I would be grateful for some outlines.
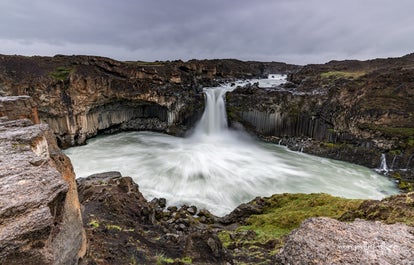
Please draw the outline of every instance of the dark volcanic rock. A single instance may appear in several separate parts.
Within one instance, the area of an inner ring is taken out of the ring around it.
[[[60,146],[66,147],[85,143],[86,139],[104,132],[113,132],[123,130],[148,130],[159,131],[181,135],[198,120],[203,110],[203,98],[201,93],[203,86],[215,85],[222,79],[247,78],[262,76],[274,72],[287,72],[299,67],[282,63],[243,62],[236,60],[218,60],[158,62],[121,62],[102,57],[80,56],[30,57],[2,55],[0,59],[0,96],[8,96],[29,95],[34,99],[42,121],[48,123],[58,138]]]
[[[241,123],[250,131],[266,140],[286,145],[292,149],[360,164],[373,168],[379,167],[381,154],[386,154],[389,167],[398,172],[403,180],[412,181],[414,164],[413,154],[414,124],[414,54],[399,58],[381,59],[366,61],[335,61],[320,65],[308,65],[289,75],[290,86],[271,89],[261,89],[257,88],[237,89],[227,95],[227,103],[230,121]]]
[[[139,191],[138,185],[134,183],[130,177],[121,177],[117,171],[103,174],[96,174],[84,179],[78,179],[78,185],[80,201],[84,207],[83,213],[84,223],[89,241],[89,246],[86,257],[82,260],[80,264],[163,264],[167,263],[182,264],[191,260],[192,264],[224,264],[231,259],[226,252],[217,236],[217,232],[207,225],[202,223],[199,216],[195,215],[194,211],[195,207],[184,206],[180,208],[174,207],[165,208],[165,199],[158,199],[148,202]]]
[[[401,224],[388,225],[377,222],[372,222],[361,220],[357,220],[352,223],[344,223],[333,219],[325,218],[311,218],[304,221],[300,227],[289,235],[282,250],[277,256],[279,264],[371,264],[413,264],[414,238],[414,228]]]

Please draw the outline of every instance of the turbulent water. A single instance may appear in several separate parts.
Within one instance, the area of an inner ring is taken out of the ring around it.
[[[392,181],[366,168],[351,164],[290,151],[280,146],[256,142],[243,132],[228,129],[223,95],[232,88],[228,86],[205,89],[206,107],[202,118],[191,136],[183,138],[152,132],[131,132],[95,138],[90,140],[87,145],[68,149],[65,153],[71,158],[77,177],[85,177],[91,174],[106,171],[119,171],[125,176],[131,176],[139,185],[141,191],[148,200],[154,197],[165,197],[170,205],[192,204],[209,210],[213,213],[220,216],[228,213],[241,203],[246,202],[257,196],[269,196],[276,193],[315,193],[322,192],[349,198],[365,198],[378,199],[398,192]]]

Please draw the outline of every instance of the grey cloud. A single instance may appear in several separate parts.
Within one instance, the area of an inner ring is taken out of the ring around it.
[[[407,0],[394,1],[388,0],[357,0],[343,1],[321,0],[261,0],[257,1],[245,0],[233,1],[205,0],[124,0],[120,1],[102,0],[77,0],[67,1],[45,0],[30,1],[24,0],[0,2],[0,53],[52,55],[56,53],[73,54],[71,53],[101,55],[123,60],[166,60],[200,58],[236,58],[245,60],[284,61],[292,63],[315,63],[335,59],[355,58],[360,59],[403,55],[412,51],[414,44],[414,20],[411,13],[414,8],[414,2]]]

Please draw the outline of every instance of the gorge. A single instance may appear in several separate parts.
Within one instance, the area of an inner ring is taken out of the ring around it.
[[[239,205],[247,202],[258,196],[266,196],[283,193],[318,193],[322,192],[342,197],[360,199],[379,199],[399,192],[392,181],[368,169],[354,165],[292,152],[276,145],[257,142],[242,130],[228,128],[225,101],[225,94],[235,89],[235,85],[225,84],[214,88],[203,88],[206,100],[204,113],[192,132],[185,138],[150,132],[132,132],[102,137],[88,141],[87,145],[71,148],[65,151],[73,163],[75,172],[78,177],[86,177],[97,172],[119,171],[124,175],[132,177],[134,181],[140,185],[140,190],[149,201],[155,198],[166,198],[169,206],[194,205],[201,209],[206,209],[219,217],[229,213]],[[272,79],[259,79],[250,82],[259,81],[262,89],[271,89],[272,85],[277,86],[284,82],[271,83]],[[250,81],[238,82],[238,86],[249,85]]]
[[[294,264],[295,258],[328,264],[333,254],[345,264],[374,263],[386,259],[393,263],[412,260],[411,254],[414,248],[412,229],[414,217],[412,207],[413,193],[405,193],[378,200],[353,200],[333,197],[325,194],[278,194],[263,198],[250,194],[217,214],[227,213],[241,201],[246,201],[229,214],[219,217],[192,205],[175,206],[169,201],[159,198],[147,201],[131,178],[114,172],[75,181],[71,163],[58,147],[65,148],[84,144],[88,138],[118,132],[145,143],[137,153],[146,156],[148,144],[162,149],[169,145],[182,151],[198,148],[191,140],[223,127],[211,124],[195,132],[190,138],[172,138],[186,135],[202,117],[205,106],[203,88],[218,86],[221,82],[264,77],[270,74],[286,74],[288,82],[277,87],[263,89],[254,83],[244,87],[236,87],[225,95],[228,119],[217,119],[227,122],[232,129],[219,132],[224,144],[215,138],[216,147],[227,144],[247,147],[261,154],[277,151],[288,157],[288,161],[273,157],[265,163],[290,172],[302,181],[304,176],[290,164],[294,156],[310,157],[273,145],[279,143],[293,150],[354,163],[371,168],[378,168],[384,160],[388,165],[388,172],[401,190],[409,192],[413,189],[414,113],[414,54],[403,57],[362,61],[332,61],[326,64],[301,66],[272,62],[245,62],[234,60],[203,60],[156,62],[122,62],[96,56],[62,56],[48,57],[0,56],[0,162],[2,166],[0,181],[0,263],[15,264],[31,261],[41,264],[81,264],[164,264],[168,263],[183,264],[256,264]],[[210,153],[204,148],[188,155],[185,163],[199,154],[219,156],[211,161],[225,161],[221,154],[227,150]],[[252,135],[268,143],[250,145],[244,135],[234,131],[242,126]],[[161,170],[177,157],[173,151],[168,156],[160,157],[156,166]],[[374,199],[385,196],[378,180],[362,186],[374,185]],[[106,139],[113,143],[119,135],[112,135],[107,138],[95,138],[82,148],[93,147],[93,142]],[[255,156],[242,150],[227,155],[231,160],[238,155]],[[321,158],[311,158],[310,164],[335,163]],[[188,169],[188,175],[202,180],[206,175]],[[386,179],[369,171],[367,178]],[[381,235],[379,239],[369,237],[372,230]],[[116,149],[112,148],[107,153],[114,160]],[[362,243],[368,241],[377,242],[368,248]],[[349,231],[349,237],[341,238],[341,231]],[[301,224],[308,217],[325,216],[331,219],[311,218]],[[342,176],[342,172],[327,172],[328,175]],[[398,247],[399,253],[383,250]],[[330,230],[324,229],[322,224],[329,224]],[[220,167],[210,161],[207,166]],[[317,235],[321,233],[325,234],[324,241]],[[359,235],[356,244],[352,235]],[[355,192],[357,185],[348,189]],[[137,182],[146,190],[138,177]],[[335,220],[353,222],[347,224]]]

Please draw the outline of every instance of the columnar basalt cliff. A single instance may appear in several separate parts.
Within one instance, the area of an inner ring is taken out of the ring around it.
[[[121,62],[102,57],[84,56],[29,57],[17,56],[0,56],[0,96],[28,95],[32,97],[39,112],[40,121],[48,124],[55,134],[61,148],[85,143],[86,139],[101,133],[129,130],[150,130],[182,135],[199,119],[203,108],[202,87],[216,84],[221,81],[265,76],[270,73],[289,73],[289,83],[274,89],[263,90],[255,87],[237,89],[227,96],[229,117],[232,122],[240,122],[252,132],[268,140],[287,145],[293,149],[360,164],[373,168],[379,167],[381,154],[385,154],[388,164],[396,178],[411,181],[413,174],[414,128],[413,120],[414,54],[399,58],[381,59],[366,61],[334,61],[321,65],[308,65],[303,67],[279,63],[244,62],[235,60],[201,60],[162,62]]]
[[[86,245],[74,173],[69,159],[61,152],[56,143],[55,137],[46,124],[33,124],[38,122],[35,105],[30,97],[0,97],[0,264],[76,264],[79,258],[84,255]]]
[[[273,89],[260,89],[254,85],[247,89],[237,89],[227,96],[229,113],[231,120],[241,122],[250,130],[266,139],[287,145],[293,149],[361,164],[373,168],[379,168],[381,154],[385,154],[389,169],[394,170],[395,178],[402,178],[409,181],[413,181],[414,155],[414,54],[400,58],[390,59],[379,59],[368,61],[334,61],[321,65],[308,65],[289,75],[289,82],[283,86]]]
[[[222,60],[158,62],[151,63],[141,62],[120,62],[106,58],[83,56],[30,57],[14,56],[0,56],[0,95],[30,95],[34,100],[39,112],[40,120],[49,125],[57,137],[60,145],[64,147],[85,143],[86,139],[105,131],[134,130],[153,130],[176,134],[181,134],[194,124],[202,112],[203,106],[203,99],[200,93],[203,86],[213,84],[221,79],[246,78],[259,76],[272,72],[289,71],[298,67],[281,63],[242,62],[235,60]]]

